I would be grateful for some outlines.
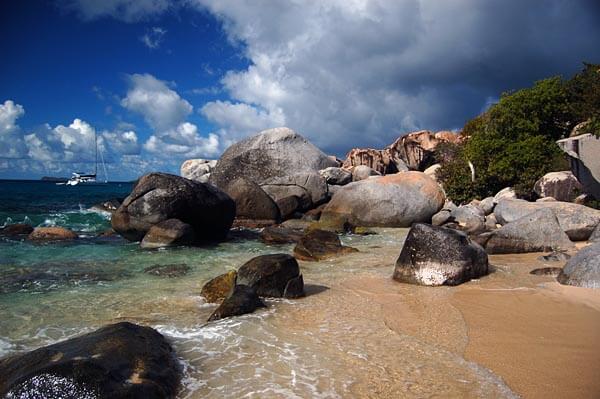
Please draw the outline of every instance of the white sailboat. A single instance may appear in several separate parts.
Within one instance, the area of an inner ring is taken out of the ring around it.
[[[81,184],[103,184],[108,183],[108,178],[103,156],[102,151],[98,151],[97,134],[95,134],[95,153],[94,174],[85,174],[81,172],[73,172],[71,177],[68,181],[56,183],[57,185],[61,185],[74,186]],[[97,181],[98,157],[98,153],[100,153],[100,156],[105,178],[104,181]]]

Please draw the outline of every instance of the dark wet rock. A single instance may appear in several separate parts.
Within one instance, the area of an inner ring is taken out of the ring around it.
[[[169,265],[155,265],[148,267],[144,269],[144,273],[155,276],[172,278],[175,277],[181,277],[185,275],[189,272],[190,268],[187,264],[171,264]]]
[[[151,227],[144,237],[140,244],[141,248],[152,249],[167,247],[192,245],[196,242],[195,233],[191,225],[184,223],[177,219],[168,219]]]
[[[208,303],[216,303],[221,301],[227,297],[232,291],[234,286],[236,285],[237,275],[237,271],[230,271],[220,275],[208,281],[202,288],[200,293]]]
[[[311,221],[318,221],[320,218],[324,208],[325,208],[326,204],[322,204],[316,208],[310,210],[305,212],[305,213],[302,217],[303,220]]]
[[[195,182],[178,176],[162,173],[151,173],[141,177],[131,193],[113,215],[112,220],[112,226],[117,232],[130,241],[140,241],[153,226],[168,219],[177,219],[192,226],[197,241],[217,241],[225,239],[235,216],[235,203],[229,196],[212,185]]]
[[[563,201],[572,202],[579,194],[583,188],[571,171],[561,171],[548,173],[539,179],[534,186],[534,190],[541,198],[551,197],[558,201]]]
[[[11,224],[6,226],[0,230],[0,236],[11,237],[26,236],[30,234],[35,229],[31,225],[23,223],[17,223]]]
[[[329,167],[319,171],[319,173],[325,180],[327,184],[334,185],[344,185],[350,183],[352,180],[352,173],[346,169],[338,167]]]
[[[229,317],[242,315],[254,312],[257,309],[266,306],[259,297],[254,288],[243,285],[236,285],[228,296],[223,301],[219,307],[212,313],[208,320],[209,321],[214,321]]]
[[[478,277],[488,274],[488,257],[483,248],[469,239],[467,235],[463,232],[441,227],[420,223],[413,225],[409,232],[395,267],[393,278],[398,281],[413,284],[434,286],[445,285],[457,285]]]
[[[564,262],[570,259],[571,257],[570,255],[563,251],[554,251],[550,253],[549,254],[538,257],[538,260],[542,261],[559,262]]]
[[[441,210],[444,204],[445,198],[443,191],[435,180],[421,172],[404,172],[352,183],[342,187],[334,196],[324,209],[319,222],[342,224],[346,222],[353,226],[378,227],[407,227],[416,222],[429,222],[434,214]]]
[[[537,252],[541,252],[559,250],[567,250],[573,248],[574,246],[562,229],[552,209],[540,209],[536,211],[505,225],[498,229],[493,231],[486,245],[486,251],[491,254]]]
[[[553,210],[563,231],[567,234],[572,241],[580,241],[588,239],[596,226],[600,223],[600,210],[595,209],[573,203],[556,201],[550,202],[530,202],[512,199],[513,200],[503,200],[499,202],[494,211],[495,216],[500,224],[504,224],[512,222],[539,209],[544,209],[548,208]]]
[[[538,268],[531,271],[530,270],[530,274],[534,275],[543,276],[551,276],[555,277],[559,275],[561,273],[562,269],[563,268],[557,267],[546,267],[542,268]]]
[[[302,237],[304,233],[303,230],[289,228],[278,226],[272,226],[264,228],[260,235],[260,239],[264,242],[268,244],[278,244],[295,243],[299,241]]]
[[[180,368],[170,345],[161,334],[151,328],[124,322],[106,326],[88,334],[73,338],[29,352],[12,356],[0,360],[0,396],[20,398],[72,398],[76,397],[91,398],[138,398],[143,399],[175,397],[180,379]]]
[[[103,231],[98,234],[98,237],[113,237],[118,236],[118,234],[114,229],[110,228],[107,229]]]
[[[238,178],[227,184],[223,189],[235,202],[236,206],[236,222],[246,220],[251,221],[254,225],[258,224],[265,225],[272,225],[280,222],[281,214],[277,205],[269,195],[257,184],[249,180],[242,178]]]
[[[276,202],[283,220],[286,220],[294,216],[294,214],[302,209],[301,201],[299,197],[295,195],[291,195],[278,199]]]
[[[248,261],[238,269],[237,280],[238,284],[246,285],[254,288],[259,296],[272,297],[282,297],[295,298],[303,295],[303,284],[298,263],[294,257],[286,254],[271,254],[256,257]]]
[[[294,256],[298,259],[308,261],[318,261],[358,251],[357,249],[351,247],[343,246],[337,234],[333,232],[317,229],[307,231],[294,248]]]
[[[237,178],[242,177],[254,182],[262,187],[275,201],[290,195],[296,195],[302,198],[310,200],[315,205],[326,199],[327,191],[327,186],[324,179],[319,176],[319,171],[328,167],[338,166],[337,162],[329,157],[303,137],[289,128],[282,127],[266,130],[232,145],[223,153],[211,175],[210,180],[219,187],[224,187],[229,182]]]
[[[557,279],[561,284],[589,288],[600,288],[600,243],[595,243],[582,249],[570,259],[564,267]]]
[[[34,241],[54,241],[73,240],[78,238],[77,234],[70,230],[62,227],[37,227],[28,235],[28,239]]]

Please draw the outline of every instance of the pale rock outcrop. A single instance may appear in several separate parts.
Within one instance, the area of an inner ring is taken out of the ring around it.
[[[180,175],[185,178],[199,182],[203,183],[207,183],[209,180],[211,171],[213,170],[217,163],[217,160],[195,159],[191,159],[183,162],[180,169]]]
[[[561,171],[548,173],[538,180],[534,186],[534,190],[541,198],[551,197],[558,201],[563,201],[572,202],[580,194],[583,188],[571,171]]]
[[[445,201],[445,196],[440,186],[430,177],[421,172],[405,172],[354,182],[342,187],[325,207],[319,222],[325,225],[334,224],[370,227],[374,226],[389,227],[407,227],[416,222],[429,222],[434,214],[441,210]]]

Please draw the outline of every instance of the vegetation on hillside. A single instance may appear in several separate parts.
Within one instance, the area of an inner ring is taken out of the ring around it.
[[[530,199],[533,195],[533,185],[538,178],[551,171],[569,169],[566,159],[554,141],[568,136],[575,125],[588,120],[581,132],[600,134],[600,65],[584,64],[584,70],[566,81],[559,77],[553,77],[536,82],[533,87],[502,94],[500,101],[484,113],[467,122],[461,132],[469,138],[461,145],[444,145],[438,148],[437,158],[441,160],[442,168],[437,172],[449,197],[456,202],[467,202],[474,198],[482,198],[492,195],[507,186],[514,187],[520,196]],[[470,161],[475,170],[475,181],[471,181]]]

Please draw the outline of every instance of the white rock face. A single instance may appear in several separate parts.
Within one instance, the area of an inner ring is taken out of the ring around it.
[[[494,197],[494,203],[496,204],[501,201],[499,200],[508,199],[517,199],[517,197],[516,193],[512,187],[506,187],[498,192]]]
[[[203,183],[207,183],[209,179],[210,174],[217,164],[217,160],[195,159],[191,159],[183,162],[180,169],[180,173],[182,177],[199,182]]]

